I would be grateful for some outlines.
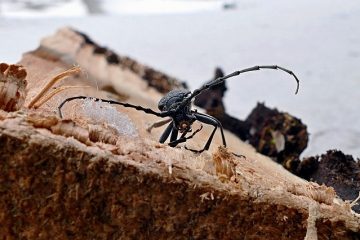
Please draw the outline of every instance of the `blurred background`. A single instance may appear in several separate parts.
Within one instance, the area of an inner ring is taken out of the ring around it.
[[[301,119],[308,127],[310,134],[309,146],[302,156],[306,156],[324,153],[329,149],[338,149],[360,158],[360,2],[356,0],[320,0],[316,1],[304,0],[235,0],[231,1],[213,0],[36,0],[0,0],[0,62],[14,63],[20,60],[22,53],[34,49],[38,46],[40,39],[53,33],[62,26],[71,26],[86,33],[101,45],[107,46],[121,55],[127,55],[168,74],[188,82],[192,90],[210,79],[216,66],[222,67],[226,73],[255,65],[265,65],[276,64],[293,70],[301,81],[299,95],[294,95],[296,84],[292,77],[283,72],[267,70],[250,73],[229,80],[226,96],[227,111],[236,118],[244,119],[258,101],[287,112]]]

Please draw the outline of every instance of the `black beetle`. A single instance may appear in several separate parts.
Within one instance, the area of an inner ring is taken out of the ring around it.
[[[170,135],[169,145],[173,147],[193,137],[198,132],[201,130],[202,126],[189,136],[185,136],[192,131],[191,126],[196,120],[206,124],[214,126],[214,128],[202,150],[198,150],[188,149],[195,152],[202,152],[209,149],[211,142],[218,127],[220,128],[223,144],[226,148],[226,141],[221,123],[215,118],[209,115],[201,113],[191,109],[191,101],[198,95],[205,90],[206,90],[221,83],[228,78],[236,76],[242,73],[264,69],[272,69],[281,70],[286,72],[294,77],[297,83],[295,94],[297,94],[299,87],[299,81],[295,74],[291,71],[282,67],[275,65],[264,66],[256,66],[237,71],[225,76],[217,78],[214,80],[191,92],[184,89],[176,89],[171,91],[161,98],[158,104],[158,107],[161,112],[156,112],[151,109],[131,104],[110,100],[95,98],[91,98],[97,101],[102,101],[107,103],[120,105],[126,107],[133,108],[137,110],[163,118],[167,116],[171,118],[153,124],[148,130],[150,131],[153,127],[159,127],[169,122],[169,124],[161,136],[159,140],[160,143],[164,143]],[[77,96],[75,97],[67,98],[58,107],[60,117],[62,117],[61,109],[65,103],[77,99],[86,99],[86,96]],[[179,131],[181,134],[179,138],[178,137]]]

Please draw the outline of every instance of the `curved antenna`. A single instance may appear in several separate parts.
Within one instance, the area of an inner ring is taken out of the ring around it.
[[[118,102],[116,101],[98,98],[83,96],[78,96],[74,97],[71,97],[64,100],[58,107],[58,111],[60,118],[62,118],[62,114],[61,109],[64,105],[65,103],[78,99],[85,99],[89,98],[94,100],[98,102],[99,101],[105,102],[111,104],[119,105],[130,108],[133,108],[140,111],[144,111],[146,113],[158,116],[159,117],[164,117],[168,116],[169,112],[159,112],[161,113],[156,112],[151,109],[147,108],[143,108],[143,107],[127,103]]]
[[[205,90],[222,83],[223,81],[227,79],[241,74],[247,72],[256,71],[262,69],[270,69],[281,70],[293,76],[295,79],[297,83],[295,94],[297,94],[299,89],[299,81],[296,75],[291,71],[287,69],[280,66],[274,65],[264,65],[262,66],[256,66],[238,71],[236,71],[223,77],[220,77],[203,85],[203,86],[193,91],[191,95],[185,98],[182,103],[178,106],[178,110],[179,109],[185,106],[195,97]]]

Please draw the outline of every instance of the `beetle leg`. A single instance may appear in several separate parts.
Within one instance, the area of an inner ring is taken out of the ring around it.
[[[161,136],[159,140],[160,143],[164,143],[169,136],[171,132],[173,129],[173,122],[171,122],[167,127]]]
[[[222,136],[222,139],[224,147],[226,147],[226,143],[225,138],[223,131],[223,129],[221,123],[215,118],[211,116],[205,114],[199,113],[194,113],[195,116],[197,120],[203,123],[208,124],[214,126],[214,129],[210,135],[210,136],[207,142],[202,150],[197,150],[186,148],[187,149],[194,152],[199,153],[204,152],[202,151],[208,150],[210,146],[215,133],[218,127],[220,127],[221,132]]]
[[[197,133],[201,131],[203,127],[203,125],[201,125],[200,128],[199,128],[193,132],[190,136],[186,137],[184,136],[189,132],[184,132],[179,139],[176,140],[169,143],[170,147],[171,145],[172,147],[177,145],[177,144],[185,142],[190,139],[194,137]]]
[[[204,118],[205,119],[211,119],[212,122],[216,121],[217,125],[220,129],[223,145],[225,147],[227,146],[226,142],[223,128],[221,122],[217,119],[216,118],[206,114],[200,113],[195,113],[195,115],[199,121],[204,122],[198,119],[199,115],[200,116]],[[207,124],[211,124],[212,125],[211,123],[207,123]],[[204,123],[206,123],[205,121]]]
[[[178,136],[178,128],[177,130],[174,126],[171,134],[170,141],[171,142],[172,142],[176,140]]]
[[[174,147],[178,145],[178,144],[186,141],[187,139],[186,140],[185,136],[187,133],[188,132],[183,132],[179,139],[175,139],[177,138],[177,134],[176,133],[176,138],[172,138],[174,139],[170,140],[169,145],[170,147]],[[177,128],[176,131],[178,131]]]

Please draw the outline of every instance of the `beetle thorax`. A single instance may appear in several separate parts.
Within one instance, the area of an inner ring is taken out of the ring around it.
[[[170,115],[174,122],[175,127],[181,132],[186,132],[191,130],[191,126],[192,124],[195,120],[195,118],[191,112],[191,102],[190,102],[186,105],[178,109],[178,107],[182,104],[184,100],[191,92],[187,90],[183,89],[175,89],[166,94],[159,102],[158,105],[159,110],[163,112],[167,111],[176,110],[175,112]]]
[[[175,89],[166,94],[163,98],[161,98],[158,104],[158,107],[160,111],[167,111],[176,109],[177,106],[184,100],[186,96],[190,94],[190,91],[183,89]]]

